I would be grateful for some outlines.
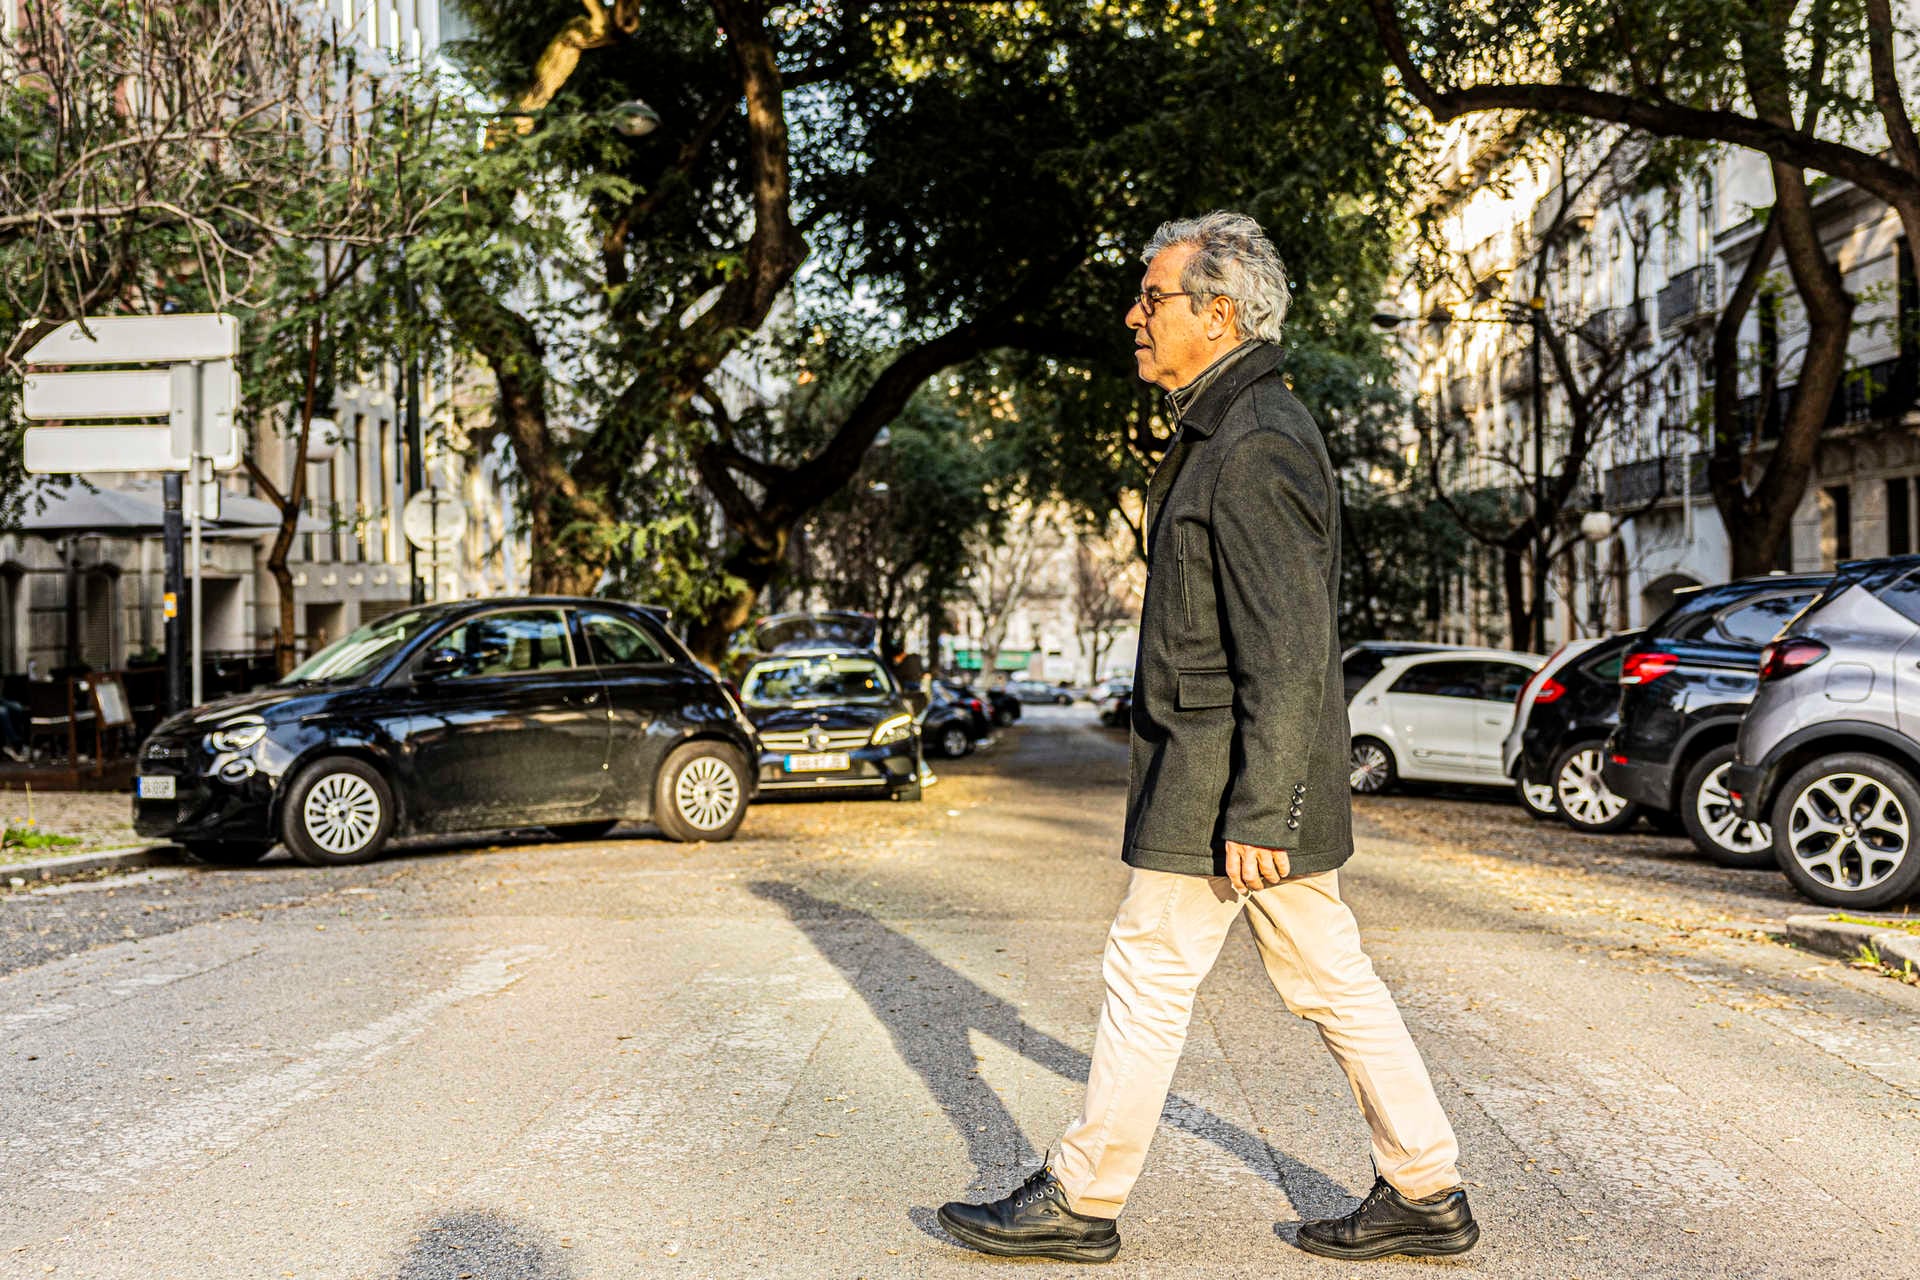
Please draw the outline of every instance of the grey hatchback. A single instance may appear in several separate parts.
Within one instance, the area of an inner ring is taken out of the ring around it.
[[[1904,901],[1920,887],[1920,690],[1920,555],[1842,564],[1828,587],[1761,652],[1758,690],[1742,722],[1727,786],[1737,812],[1750,820],[1772,823],[1774,859],[1799,891],[1823,905],[1873,909]]]

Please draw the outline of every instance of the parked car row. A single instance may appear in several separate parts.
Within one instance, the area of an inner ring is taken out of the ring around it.
[[[963,756],[1022,713],[1016,696],[935,679],[926,694],[904,684],[876,650],[872,616],[843,611],[762,618],[730,651],[738,686],[703,668],[669,631],[664,610],[606,600],[546,597],[468,601],[407,610],[370,623],[316,654],[278,683],[162,720],[139,751],[133,805],[135,828],[143,835],[176,840],[204,862],[235,866],[259,861],[278,842],[311,866],[371,861],[394,836],[541,825],[563,838],[596,839],[623,821],[650,821],[673,840],[729,840],[755,796],[783,793],[866,794],[913,802],[931,776],[923,755]]]
[[[1872,909],[1904,901],[1920,889],[1920,856],[1912,851],[1920,821],[1920,555],[1844,563],[1833,573],[1765,575],[1688,591],[1642,631],[1571,643],[1549,657],[1503,651],[1375,643],[1348,650],[1353,790],[1374,793],[1404,779],[1513,784],[1528,812],[1593,833],[1621,831],[1641,817],[1689,836],[1707,856],[1726,867],[1779,867],[1802,894],[1825,905]]]

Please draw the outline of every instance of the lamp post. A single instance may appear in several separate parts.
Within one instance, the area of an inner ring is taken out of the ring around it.
[[[1551,534],[1546,508],[1544,473],[1544,390],[1542,376],[1542,325],[1546,304],[1545,298],[1534,294],[1525,303],[1501,302],[1502,315],[1495,317],[1457,316],[1440,305],[1421,319],[1440,328],[1456,322],[1510,326],[1526,324],[1530,332],[1530,364],[1531,384],[1529,429],[1532,437],[1533,473],[1528,487],[1535,532],[1533,581],[1535,598],[1528,644],[1536,650],[1543,648],[1545,613],[1541,597],[1544,593],[1545,569],[1540,560]],[[1371,316],[1373,325],[1389,330],[1416,318],[1380,311]]]
[[[1613,534],[1613,522],[1611,514],[1602,508],[1588,511],[1581,519],[1580,531],[1586,543],[1588,579],[1588,627],[1596,636],[1605,635],[1599,554],[1599,547]]]

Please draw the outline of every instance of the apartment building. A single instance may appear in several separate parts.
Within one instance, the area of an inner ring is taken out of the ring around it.
[[[1765,160],[1728,148],[1673,186],[1643,182],[1643,151],[1630,137],[1603,137],[1565,154],[1515,120],[1483,115],[1449,127],[1435,160],[1398,295],[1387,304],[1413,321],[1397,327],[1403,375],[1416,410],[1404,444],[1414,455],[1447,441],[1441,469],[1450,492],[1507,496],[1519,511],[1536,479],[1536,446],[1549,474],[1557,471],[1576,429],[1566,373],[1542,359],[1537,400],[1528,319],[1536,302],[1567,350],[1572,387],[1603,406],[1586,424],[1592,442],[1549,578],[1547,643],[1645,624],[1684,587],[1724,580],[1730,565],[1727,534],[1706,487],[1704,461],[1714,376],[1710,338],[1725,298],[1761,239],[1760,211],[1775,198]],[[1913,415],[1890,421],[1877,404],[1910,333],[1915,291],[1894,212],[1847,183],[1829,182],[1819,189],[1815,208],[1828,248],[1857,300],[1847,381],[1831,412],[1814,479],[1797,512],[1783,570],[1829,566],[1840,559],[1915,549],[1920,456]],[[1764,459],[1797,376],[1807,328],[1782,261],[1775,259],[1741,333],[1740,405],[1754,458]],[[1439,586],[1426,632],[1446,642],[1509,643],[1494,554],[1481,547]],[[1606,512],[1612,527],[1597,543],[1570,536],[1584,514]],[[1761,403],[1763,380],[1774,384],[1772,404]]]
[[[413,380],[397,352],[319,408],[307,455],[306,495],[289,559],[295,593],[295,646],[304,654],[408,602],[525,590],[527,577],[524,534],[514,526],[510,462],[502,450],[476,450],[472,428],[487,418],[487,390],[473,372],[439,358],[422,361]],[[51,672],[67,667],[113,668],[157,657],[162,635],[163,558],[159,477],[99,472],[28,498],[18,529],[0,536],[0,673]],[[282,517],[242,469],[223,474],[222,518],[207,525],[201,565],[204,649],[211,655],[255,654],[273,649],[280,625],[278,590],[265,562]],[[364,47],[370,63],[399,69],[436,64],[442,40],[459,35],[456,19],[433,0],[328,0],[310,7]],[[468,517],[460,536],[433,552],[416,551],[405,538],[400,517],[407,499],[423,484],[442,486],[461,498]],[[296,442],[286,406],[253,407],[251,455],[281,492],[291,492]],[[0,0],[9,38],[18,30],[18,4]]]

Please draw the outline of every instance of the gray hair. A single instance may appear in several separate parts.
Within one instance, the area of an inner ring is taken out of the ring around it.
[[[1273,244],[1253,218],[1240,213],[1217,211],[1195,218],[1166,221],[1157,229],[1141,256],[1148,265],[1161,252],[1176,245],[1193,245],[1197,250],[1181,272],[1180,287],[1191,295],[1189,305],[1197,313],[1205,301],[1224,296],[1234,304],[1235,325],[1240,339],[1279,343],[1291,298],[1285,266]]]

